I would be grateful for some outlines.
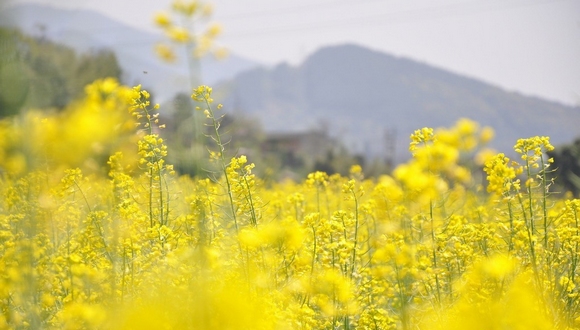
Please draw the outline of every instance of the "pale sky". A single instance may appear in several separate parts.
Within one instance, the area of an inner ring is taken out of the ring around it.
[[[580,106],[580,0],[572,0],[213,0],[214,8],[213,20],[222,24],[223,34],[218,41],[233,53],[269,65],[285,62],[297,64],[320,47],[345,43],[355,43],[399,56],[403,56],[485,81],[509,90]],[[152,18],[155,12],[168,9],[172,0],[8,0],[8,4],[24,2],[36,2],[67,8],[93,9],[135,27],[155,31]]]

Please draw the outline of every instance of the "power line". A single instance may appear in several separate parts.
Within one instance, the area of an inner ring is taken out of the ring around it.
[[[504,0],[477,2],[432,6],[424,8],[405,10],[360,16],[356,17],[339,18],[303,24],[286,25],[269,27],[243,32],[234,32],[228,33],[222,38],[226,39],[228,38],[251,37],[274,34],[303,31],[306,30],[313,32],[324,29],[340,27],[349,27],[355,25],[373,26],[380,25],[388,25],[398,23],[405,23],[420,20],[433,20],[451,16],[481,14],[485,12],[500,11],[516,8],[558,2],[567,0],[542,0],[528,1],[517,3],[509,3]]]
[[[266,16],[274,16],[279,14],[286,15],[294,13],[299,13],[312,10],[317,8],[326,9],[330,6],[334,5],[353,4],[353,0],[333,0],[331,1],[320,2],[291,6],[287,6],[280,8],[275,8],[252,11],[232,14],[221,16],[220,17],[224,19],[231,20],[245,19],[249,18],[254,19],[257,17]],[[375,2],[385,2],[385,0],[357,0],[356,5]]]
[[[490,0],[486,1],[472,1],[468,3],[456,3],[431,6],[420,8],[386,12],[354,17],[337,18],[300,24],[269,26],[247,31],[237,31],[231,32],[225,31],[224,35],[220,37],[221,40],[235,38],[250,38],[276,34],[276,35],[306,31],[310,33],[320,32],[332,28],[349,28],[353,26],[370,26],[398,24],[424,20],[434,20],[449,17],[479,14],[487,12],[500,11],[523,7],[559,2],[568,0],[530,0],[509,2],[505,0]],[[253,20],[260,16],[269,15],[305,12],[317,7],[326,8],[333,5],[352,4],[352,0],[335,0],[322,3],[308,4],[268,10],[249,12],[231,16],[224,16],[223,18],[230,17],[231,19],[242,18]],[[107,43],[105,47],[124,45],[131,46],[151,43],[153,38],[149,39],[120,41],[113,43]],[[109,33],[114,32],[112,27],[101,27],[93,29],[83,29],[88,33]],[[373,3],[382,0],[358,0],[357,5]],[[73,10],[71,15],[76,15],[81,12]],[[160,41],[164,38],[160,36]]]

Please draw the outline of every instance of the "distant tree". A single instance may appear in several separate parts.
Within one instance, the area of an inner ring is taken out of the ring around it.
[[[313,171],[320,171],[324,172],[328,174],[332,174],[336,173],[336,171],[334,167],[333,167],[331,163],[324,161],[319,161],[319,160],[315,162],[312,172]]]
[[[70,87],[72,94],[76,96],[82,94],[85,86],[91,83],[95,80],[95,77],[114,77],[118,79],[121,77],[122,71],[113,52],[109,50],[98,50],[98,51],[80,56],[79,60],[78,60],[73,74],[70,78]]]
[[[550,152],[548,152],[548,156],[553,158],[554,162],[553,164],[556,169],[553,174],[556,184],[565,190],[571,192],[576,197],[580,197],[580,137],[572,143],[568,145],[565,145]]]
[[[68,68],[62,68],[55,59],[62,56],[74,58],[74,52],[69,49],[45,42],[39,43],[35,43],[31,40],[24,54],[22,57],[23,65],[28,67],[30,87],[28,97],[25,104],[26,107],[46,108],[53,107],[62,108],[69,102],[71,95],[67,81],[67,74]],[[74,65],[74,61],[70,64]]]
[[[29,70],[21,61],[19,49],[24,46],[16,33],[10,30],[0,28],[0,117],[3,117],[16,114],[25,101],[28,94],[30,83],[30,79],[28,74]]]
[[[29,108],[54,108],[61,109],[72,100],[83,95],[85,86],[98,79],[107,77],[120,78],[121,70],[115,56],[111,51],[103,50],[79,56],[71,48],[48,41],[43,38],[31,38],[14,29],[0,28],[0,118],[16,114],[22,109]]]

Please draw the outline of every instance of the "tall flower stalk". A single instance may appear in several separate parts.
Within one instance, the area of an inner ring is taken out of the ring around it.
[[[210,152],[210,158],[218,160],[221,172],[223,174],[226,186],[226,190],[229,202],[229,207],[236,231],[238,234],[240,229],[237,218],[237,214],[234,199],[234,192],[228,168],[229,164],[226,160],[225,151],[225,144],[222,139],[219,129],[221,124],[221,117],[216,117],[212,105],[214,101],[211,95],[212,93],[212,88],[204,85],[201,85],[194,90],[191,96],[194,100],[203,103],[203,108],[197,106],[196,110],[203,111],[204,115],[210,120],[210,125],[213,130],[213,134],[209,136],[215,143],[218,148],[217,152],[215,151]],[[221,109],[222,105],[218,104],[216,109]]]
[[[180,59],[185,60],[190,91],[203,83],[200,59],[209,53],[221,59],[226,53],[224,49],[216,46],[215,39],[221,34],[221,26],[216,23],[206,23],[212,14],[212,6],[207,2],[196,0],[185,1],[176,0],[172,2],[171,12],[160,12],[155,15],[154,19],[157,26],[162,29],[167,38],[167,42],[159,43],[155,46],[155,51],[160,58],[166,62],[173,63]],[[193,136],[192,151],[195,161],[193,165],[195,174],[200,174],[199,162],[202,158],[201,151],[203,144],[203,130],[202,125],[203,119],[191,108],[190,123],[182,123],[177,129],[182,133],[191,132]],[[184,56],[177,56],[180,52]]]
[[[141,86],[137,86],[133,89],[131,105],[129,109],[131,113],[138,121],[137,125],[142,127],[145,134],[138,142],[138,155],[140,156],[139,163],[144,169],[149,179],[148,196],[150,227],[154,227],[155,225],[164,226],[168,225],[169,213],[169,190],[168,183],[166,179],[167,174],[174,175],[173,165],[166,164],[165,159],[167,155],[167,147],[161,137],[152,130],[154,126],[161,129],[166,126],[159,124],[158,104],[155,104],[152,108],[149,100],[150,95],[146,90],[141,90]]]

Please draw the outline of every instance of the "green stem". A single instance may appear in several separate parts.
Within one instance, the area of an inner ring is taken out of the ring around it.
[[[149,209],[150,225],[151,229],[154,225],[154,222],[153,217],[154,219],[153,212],[153,185],[154,187],[153,180],[154,182],[153,175],[153,170],[151,167],[149,170]]]
[[[526,182],[526,188],[528,196],[528,201],[529,205],[528,206],[530,218],[530,222],[531,234],[533,235],[535,230],[534,217],[532,198],[532,192],[531,183],[527,181]],[[527,179],[528,181],[531,177],[531,171],[529,161],[527,157],[526,160],[526,170]]]
[[[548,189],[546,181],[546,170],[543,157],[540,157],[542,171],[541,169],[542,177],[542,202],[543,214],[544,236],[544,248],[547,249],[548,247],[548,224],[547,205],[547,201]]]
[[[437,255],[436,253],[437,245],[434,227],[433,203],[433,202],[434,201],[430,200],[429,207],[429,213],[431,225],[432,252],[433,264],[434,266],[435,276],[437,295],[437,300],[440,305],[441,301],[441,290],[438,276],[437,271],[438,264],[437,263]]]
[[[162,169],[159,162],[156,163],[157,169],[158,180],[159,190],[159,206],[160,210],[159,220],[160,226],[165,225],[164,212],[164,199],[163,195],[162,174]]]
[[[352,192],[355,203],[355,228],[353,245],[352,254],[351,270],[350,275],[351,280],[353,279],[355,267],[356,259],[356,253],[358,237],[359,219],[359,211],[358,213],[359,204],[358,199],[355,192],[353,190]]]
[[[227,188],[227,192],[229,200],[231,214],[234,221],[234,225],[237,233],[239,233],[239,229],[238,225],[233,193],[229,176],[228,177],[226,161],[224,153],[225,149],[225,145],[222,143],[221,136],[219,132],[220,123],[215,117],[213,110],[209,101],[208,96],[204,96],[204,100],[207,107],[214,131],[215,137],[215,141],[219,148],[220,166],[225,178]]]
[[[528,221],[527,216],[525,211],[525,207],[522,199],[521,194],[518,194],[518,199],[523,212],[524,222],[525,222],[527,231],[530,249],[530,253],[532,258],[532,266],[537,280],[539,280],[538,277],[537,265],[535,251],[535,245],[533,239],[533,235],[532,231],[534,227],[529,224],[533,222],[532,221]]]
[[[511,252],[513,249],[513,245],[514,229],[513,216],[514,218],[511,201],[512,200],[508,200],[508,209],[510,228],[510,232],[508,248],[508,252]]]
[[[257,216],[256,214],[254,205],[250,186],[248,182],[247,176],[244,174],[243,176],[245,185],[248,193],[247,198],[250,207],[251,217],[254,226],[257,227]]]
[[[317,248],[316,231],[313,224],[312,228],[313,236],[313,250],[312,254],[311,271],[311,281],[314,272],[314,268],[316,259]]]

